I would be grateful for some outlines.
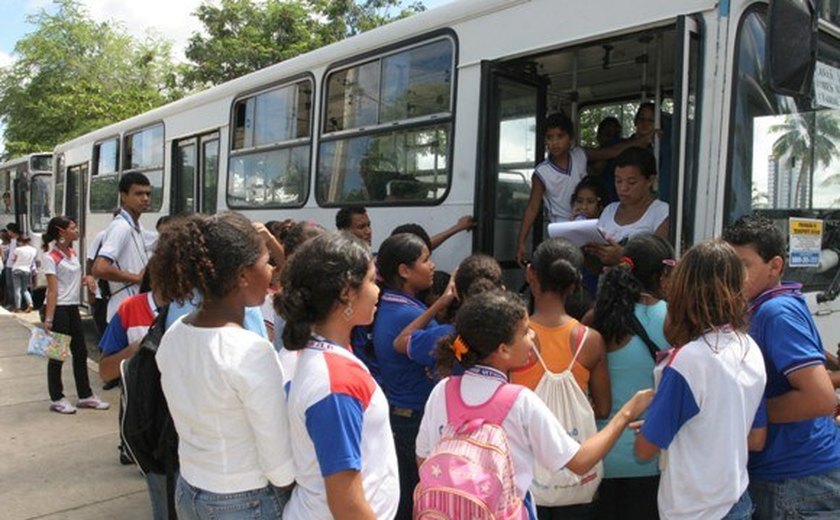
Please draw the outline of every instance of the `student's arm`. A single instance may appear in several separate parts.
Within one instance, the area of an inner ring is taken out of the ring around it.
[[[594,162],[612,159],[616,157],[625,150],[632,147],[647,147],[652,141],[652,134],[649,136],[637,136],[627,139],[609,147],[593,148],[582,148],[586,153],[588,161]]]
[[[118,256],[121,251],[128,247],[136,247],[130,243],[134,240],[131,235],[132,231],[129,227],[112,227],[105,237],[93,264],[92,273],[95,277],[107,280],[113,282],[121,282],[131,284],[141,284],[144,272],[137,273],[133,273],[119,269],[114,261]]]
[[[623,247],[613,240],[608,238],[608,244],[597,244],[591,243],[584,246],[584,251],[598,258],[599,261],[605,266],[611,266],[616,265],[623,254]]]
[[[645,437],[637,432],[635,439],[634,446],[635,457],[641,461],[646,461],[650,460],[658,454],[660,450],[660,448],[646,439]]]
[[[767,434],[767,427],[761,428],[752,428],[748,435],[748,450],[752,452],[758,452],[763,450],[765,446],[766,442]]]
[[[271,232],[267,229],[263,223],[255,222],[251,224],[264,239],[271,259],[273,259],[276,266],[281,270],[285,264],[286,259],[284,249],[282,245]]]
[[[343,471],[324,477],[328,506],[333,517],[338,520],[354,520],[358,519],[367,520],[377,520],[365,498],[360,471]]]
[[[143,270],[139,273],[133,273],[118,269],[110,259],[100,256],[94,260],[92,273],[95,277],[107,280],[113,282],[123,282],[133,284],[141,284],[143,276]]]
[[[52,328],[57,302],[57,278],[55,274],[46,274],[47,286],[46,307],[44,321],[44,328],[49,332]]]
[[[661,238],[668,240],[670,231],[670,225],[669,218],[666,218],[655,231],[655,235],[659,236]]]
[[[823,365],[819,364],[805,367],[788,374],[786,378],[793,389],[777,397],[767,400],[768,417],[771,423],[788,423],[802,421],[833,414],[837,401],[832,381]]]
[[[840,371],[833,371],[829,373],[829,377],[832,384],[833,388],[837,389],[840,388]]]
[[[700,409],[690,387],[682,374],[672,367],[666,367],[663,372],[662,379],[656,394],[647,412],[645,420],[636,437],[634,450],[636,457],[641,460],[648,460],[654,456],[659,449],[667,449],[683,425],[699,413]]]
[[[473,229],[477,224],[474,218],[470,215],[467,215],[460,218],[454,225],[440,233],[437,234],[431,237],[431,249],[434,250],[440,246],[444,242],[456,234],[462,231]]]
[[[648,389],[637,392],[619,411],[607,425],[607,426],[582,443],[579,450],[565,467],[579,475],[584,475],[601,460],[602,460],[613,446],[627,426],[636,418],[643,413],[650,404],[653,397],[653,390]]]
[[[409,341],[412,333],[423,328],[442,310],[449,306],[455,298],[455,276],[453,275],[443,295],[429,308],[405,327],[395,339],[393,343],[394,350],[402,354],[406,354],[408,349]]]
[[[139,349],[140,341],[130,344],[125,348],[113,354],[102,356],[99,362],[99,373],[102,380],[106,382],[121,378],[120,367],[121,361],[131,358]]]
[[[545,190],[545,186],[536,173],[532,177],[532,183],[530,196],[528,201],[520,228],[517,244],[516,255],[516,261],[519,265],[524,267],[526,253],[525,246],[527,239],[538,214]]]
[[[590,329],[584,347],[585,351],[581,354],[581,358],[587,357],[580,362],[590,370],[589,391],[596,419],[605,419],[609,416],[612,404],[611,399],[611,386],[608,369],[607,353],[602,336],[595,329]]]

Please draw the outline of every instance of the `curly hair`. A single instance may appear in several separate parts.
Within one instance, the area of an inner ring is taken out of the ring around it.
[[[501,267],[495,259],[489,256],[481,254],[476,254],[468,257],[460,263],[455,274],[455,287],[459,296],[463,300],[476,294],[490,290],[501,290],[504,286]]]
[[[745,331],[747,327],[747,301],[742,289],[745,276],[745,270],[735,252],[729,244],[721,240],[709,240],[695,245],[684,254],[672,275],[669,296],[668,318],[665,328],[666,339],[673,345],[682,345],[701,335],[706,331],[728,325],[739,331]]]
[[[455,317],[456,334],[445,337],[438,342],[435,351],[437,373],[442,376],[450,374],[456,361],[464,368],[470,368],[486,358],[498,349],[500,344],[512,342],[518,325],[527,315],[527,307],[521,298],[514,293],[503,291],[489,291],[473,296],[465,302]],[[469,349],[460,361],[456,360],[452,345],[458,336],[468,345]]]
[[[372,262],[372,257],[367,245],[352,235],[341,232],[326,232],[302,244],[296,253],[290,257],[282,276],[282,291],[275,295],[274,308],[286,321],[282,336],[285,349],[299,350],[305,347],[310,337],[312,325],[324,321],[336,306],[342,302],[342,293],[347,289],[357,289],[362,285]]]
[[[282,240],[284,251],[287,257],[291,256],[302,244],[308,240],[326,232],[324,228],[317,223],[306,221],[299,221],[291,224],[286,230]]]
[[[723,230],[722,239],[731,245],[740,246],[752,246],[761,258],[766,262],[777,256],[785,258],[787,249],[785,236],[779,228],[775,226],[772,220],[759,214],[744,215]]]
[[[241,269],[255,265],[265,251],[264,242],[247,218],[236,212],[223,212],[211,216],[198,214],[174,218],[162,228],[155,251],[149,262],[152,286],[159,290],[163,299],[181,303],[191,299],[196,291],[206,298],[221,299],[235,289],[238,283],[237,276]]]
[[[624,248],[624,255],[632,261],[634,267],[622,263],[610,269],[605,275],[598,293],[594,313],[593,327],[601,333],[607,343],[616,343],[633,334],[632,321],[635,310],[635,304],[639,302],[642,292],[647,292],[655,296],[663,297],[660,279],[666,268],[662,261],[673,259],[673,248],[666,240],[653,234],[641,234],[630,239]]]

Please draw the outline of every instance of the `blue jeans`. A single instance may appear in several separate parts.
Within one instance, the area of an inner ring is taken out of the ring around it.
[[[756,507],[755,520],[800,519],[840,519],[840,467],[824,474],[777,481],[767,481],[751,480],[748,490]]]
[[[745,491],[737,502],[732,507],[722,520],[750,520],[754,509],[750,496],[749,491]]]
[[[167,509],[168,508],[166,482],[166,475],[157,473],[146,473],[146,482],[152,508],[153,516],[153,520],[167,520],[169,517]],[[175,476],[177,480],[177,471]]]
[[[13,278],[14,300],[15,308],[20,309],[25,308],[20,304],[25,303],[27,308],[32,308],[33,304],[32,297],[29,288],[29,280],[31,275],[28,271],[18,270],[13,270]]]
[[[265,518],[282,518],[283,509],[291,494],[290,490],[282,490],[270,484],[263,488],[234,493],[218,494],[196,488],[185,481],[183,477],[179,476],[176,491],[176,509],[179,520],[225,519],[234,520],[247,520]]]

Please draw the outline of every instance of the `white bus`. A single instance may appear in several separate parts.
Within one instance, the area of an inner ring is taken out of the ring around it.
[[[278,64],[57,146],[54,212],[77,216],[88,240],[108,223],[117,201],[117,180],[126,171],[142,171],[153,181],[153,211],[143,219],[150,228],[158,216],[188,210],[211,212],[234,208],[259,221],[288,218],[314,219],[331,229],[338,207],[360,203],[369,209],[376,247],[398,223],[417,222],[433,234],[467,213],[479,219],[475,233],[455,236],[434,254],[439,267],[448,271],[473,250],[492,254],[504,265],[511,288],[521,284],[521,272],[513,262],[518,228],[530,188],[530,170],[545,156],[541,129],[545,115],[561,109],[581,123],[594,113],[621,113],[645,100],[657,103],[656,121],[664,131],[656,145],[660,174],[659,197],[670,203],[672,239],[678,250],[717,234],[740,215],[760,209],[786,227],[789,216],[824,219],[821,267],[789,269],[789,277],[803,282],[827,345],[840,339],[828,316],[837,311],[837,253],[840,249],[840,142],[823,139],[840,124],[840,114],[823,85],[812,88],[815,61],[829,74],[840,66],[840,1],[823,0],[812,14],[807,0],[680,0],[674,1],[460,0]],[[593,128],[579,128],[584,138]]]

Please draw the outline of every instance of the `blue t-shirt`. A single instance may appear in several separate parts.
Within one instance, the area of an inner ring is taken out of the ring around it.
[[[375,380],[380,387],[384,386],[381,377],[381,373],[378,361],[374,352],[368,352],[369,347],[368,343],[372,341],[372,332],[370,326],[355,326],[351,332],[351,345],[355,356],[363,362],[368,369]]]
[[[428,309],[423,303],[407,294],[386,289],[382,294],[373,329],[373,342],[383,388],[391,406],[420,411],[424,409],[427,399],[436,383],[433,373],[435,362],[433,354],[437,342],[443,337],[453,333],[455,329],[450,325],[439,325],[433,318],[425,328],[412,332],[409,342],[407,354],[398,353],[393,346],[393,342],[403,329]]]
[[[629,401],[637,391],[654,386],[653,371],[655,364],[648,348],[638,336],[633,336],[625,346],[608,354],[608,367],[611,385],[612,407],[608,420],[597,420],[598,429],[603,429],[625,403]],[[638,460],[635,456],[634,449],[635,436],[631,429],[625,429],[614,446],[604,458],[604,478],[628,478],[654,476],[659,474],[658,457],[645,461]],[[664,300],[652,305],[635,304],[635,314],[651,339],[660,349],[666,349],[670,346],[664,336],[664,324],[668,306]]]
[[[268,336],[260,307],[246,307],[245,310],[243,327],[247,330],[254,332],[267,340]],[[195,302],[185,301],[182,305],[177,302],[172,302],[169,307],[166,318],[166,327],[167,329],[179,318],[188,314],[196,309],[196,305],[201,301],[197,296]]]
[[[786,292],[766,300],[753,311],[749,333],[759,346],[764,357],[767,375],[766,398],[773,399],[793,389],[786,377],[798,369],[824,364],[825,356],[820,337],[803,297],[798,293]],[[821,474],[840,467],[840,432],[830,415],[814,419],[784,424],[769,423],[766,445],[763,451],[750,454],[749,471],[752,479],[775,481]]]

